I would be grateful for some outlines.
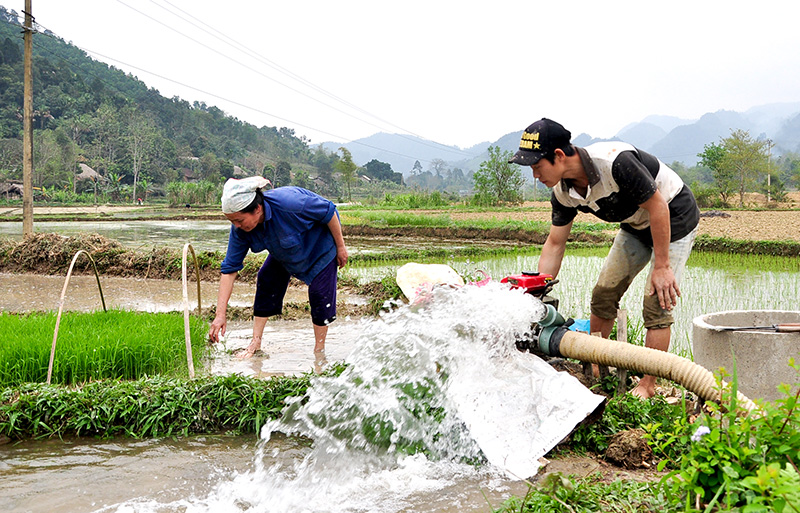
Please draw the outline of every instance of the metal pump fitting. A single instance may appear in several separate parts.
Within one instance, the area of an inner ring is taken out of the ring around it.
[[[541,331],[538,336],[538,346],[540,351],[545,354],[551,356],[558,357],[562,356],[559,350],[560,342],[563,336],[568,330],[564,325],[566,321],[553,305],[545,304],[546,311],[545,316],[537,323],[541,326]]]

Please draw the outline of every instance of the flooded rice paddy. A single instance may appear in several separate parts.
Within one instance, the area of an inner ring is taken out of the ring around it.
[[[370,447],[344,451],[333,435],[315,432],[313,424],[301,429],[273,424],[268,441],[254,436],[215,436],[152,440],[49,440],[0,445],[0,511],[19,512],[73,511],[78,512],[242,512],[302,511],[327,512],[443,512],[489,511],[511,494],[524,495],[527,485],[492,465],[469,466],[451,457],[430,461],[422,457],[403,457]],[[480,340],[499,336],[495,298],[488,297],[485,304],[469,305],[452,304],[434,321],[408,314],[398,326],[382,326],[391,336],[376,335],[375,327],[388,319],[339,319],[330,328],[326,356],[329,361],[347,360],[359,346],[375,347],[372,363],[360,360],[365,377],[386,366],[403,370],[402,379],[412,379],[413,366],[399,365],[433,349],[430,343],[452,343],[465,334]],[[800,273],[688,266],[673,334],[673,352],[691,356],[691,320],[700,314],[733,309],[759,309],[796,310],[800,296]],[[241,361],[233,354],[248,343],[251,328],[248,322],[231,323],[225,341],[214,348],[205,370],[216,375],[235,372],[256,377],[297,374],[325,366],[311,353],[313,334],[309,321],[277,321],[268,323],[262,355]],[[55,231],[67,235],[85,231],[100,233],[131,247],[158,244],[177,248],[190,241],[197,251],[225,251],[228,224],[211,222],[113,221],[94,223],[37,223],[37,231]],[[108,306],[149,311],[181,310],[183,306],[180,282],[101,277]],[[17,312],[57,309],[63,276],[0,275],[0,310]],[[562,314],[579,318],[587,318],[589,297],[604,257],[567,255],[553,293],[560,301]],[[536,268],[536,251],[522,252],[516,256],[447,262],[462,273],[484,270],[495,279]],[[388,248],[467,246],[469,242],[426,239],[364,239],[348,239],[352,252],[384,251]],[[101,308],[94,276],[73,276],[65,308],[85,311]],[[336,395],[340,382],[327,382],[321,390],[345,401],[345,409],[357,404],[373,404],[388,415],[396,414],[392,397]],[[367,282],[393,274],[403,262],[350,268],[345,271]],[[633,323],[639,322],[644,275],[637,278],[623,303]],[[251,305],[253,285],[236,284],[231,306]],[[216,302],[216,283],[203,283],[201,295],[205,307]],[[471,375],[473,388],[492,388],[488,383],[475,384],[474,377],[485,375],[487,358],[472,358],[482,371]],[[298,290],[286,300],[305,302],[305,290]],[[426,343],[400,351],[411,337]],[[191,306],[196,306],[194,283],[189,288]],[[446,357],[467,366],[470,360],[458,360],[458,353]],[[1,230],[13,223],[0,223]]]
[[[130,221],[122,219],[106,221],[61,221],[55,222],[37,221],[34,226],[35,233],[56,233],[66,236],[74,236],[84,233],[96,233],[105,237],[117,240],[126,247],[133,249],[142,249],[156,246],[174,248],[181,248],[189,241],[196,251],[226,251],[230,224],[226,221],[168,220],[140,220]],[[393,250],[428,248],[433,249],[455,249],[473,246],[489,247],[507,243],[495,241],[470,241],[461,239],[445,240],[438,238],[378,237],[352,237],[345,234],[349,252],[353,254],[366,253],[378,253]],[[9,238],[13,240],[22,240],[22,224],[18,222],[0,222],[0,238]]]

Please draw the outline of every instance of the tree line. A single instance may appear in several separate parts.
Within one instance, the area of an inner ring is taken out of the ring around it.
[[[229,177],[259,175],[269,178],[274,186],[295,184],[344,202],[356,199],[378,202],[390,195],[413,191],[437,191],[450,201],[467,201],[477,205],[518,204],[524,199],[546,200],[550,192],[531,179],[530,170],[506,163],[511,153],[492,146],[476,172],[468,172],[435,158],[425,170],[418,160],[407,177],[375,159],[359,167],[345,146],[331,152],[284,127],[255,126],[228,115],[213,105],[164,97],[130,74],[90,58],[86,53],[45,30],[35,36],[33,60],[34,80],[34,196],[64,201],[102,201],[135,202],[156,195],[167,195],[171,183],[204,181],[202,197]],[[769,140],[754,139],[745,131],[732,131],[731,136],[706,147],[699,164],[689,168],[678,162],[671,164],[691,187],[703,206],[725,206],[736,200],[741,206],[746,192],[764,192],[771,200],[780,201],[788,189],[800,187],[800,156],[793,154],[772,158]],[[19,14],[0,6],[0,181],[21,180],[22,145],[23,61]],[[172,191],[184,190],[173,185]]]
[[[135,201],[150,194],[163,194],[169,183],[200,180],[217,183],[236,175],[260,175],[268,177],[276,186],[294,183],[331,196],[340,196],[343,186],[352,190],[352,176],[346,172],[340,176],[349,154],[327,151],[320,145],[312,148],[309,140],[286,127],[258,127],[227,115],[217,107],[178,98],[165,98],[132,75],[92,59],[83,51],[65,42],[46,29],[35,35],[33,56],[34,150],[34,170],[32,178],[38,196],[55,194],[66,200],[78,198],[81,194],[116,201]],[[23,50],[19,14],[0,5],[0,181],[20,180],[22,175]],[[374,161],[352,171],[379,181],[402,183],[402,175],[386,169],[387,164]],[[84,179],[79,179],[86,166],[97,173]]]

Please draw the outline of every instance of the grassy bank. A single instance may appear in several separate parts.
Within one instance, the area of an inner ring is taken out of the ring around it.
[[[510,497],[504,504],[491,508],[498,513],[555,511],[586,512],[609,511],[796,511],[800,503],[800,478],[796,459],[800,449],[800,393],[785,386],[785,398],[765,405],[757,414],[742,415],[727,396],[721,406],[709,402],[695,421],[688,403],[670,404],[659,398],[645,402],[627,395],[610,399],[601,420],[582,425],[554,450],[551,459],[565,452],[592,454],[610,459],[609,452],[621,433],[643,431],[649,454],[637,447],[632,464],[651,465],[657,461],[657,473],[644,483],[631,480],[608,482],[599,473],[580,478],[555,473],[531,486],[524,497]],[[27,384],[20,387],[0,389],[0,435],[15,439],[61,436],[115,436],[154,437],[226,432],[233,433],[256,433],[266,420],[278,418],[288,397],[302,396],[312,383],[311,375],[263,380],[235,375],[187,380],[158,377],[129,381],[107,380],[90,382],[72,387]]]
[[[70,387],[57,385],[31,384],[0,389],[0,434],[14,440],[30,438],[63,437],[68,435],[110,437],[114,436],[151,437],[227,432],[236,433],[256,433],[266,420],[277,418],[284,406],[284,398],[305,394],[310,377],[257,379],[237,375],[204,377],[192,380],[155,376],[131,381],[111,380],[92,381]]]
[[[796,257],[800,256],[800,242],[788,241],[747,241],[731,239],[723,237],[713,237],[702,235],[697,237],[694,246],[694,250],[709,252],[733,254],[745,254],[762,255],[772,257]]]

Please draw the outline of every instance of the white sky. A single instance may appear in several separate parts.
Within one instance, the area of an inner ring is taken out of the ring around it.
[[[595,137],[611,137],[626,125],[653,114],[692,118],[721,109],[741,111],[766,103],[800,101],[800,2],[782,0],[605,1],[405,0],[401,2],[330,0],[32,0],[32,12],[38,24],[89,52],[95,58],[131,73],[164,96],[203,101],[254,125],[287,126],[316,143],[328,141],[345,142],[378,132],[408,133],[463,148],[519,130],[543,116],[563,123],[575,135],[585,132]],[[23,12],[24,0],[4,1],[5,8]]]

